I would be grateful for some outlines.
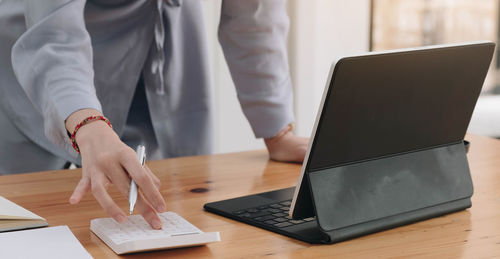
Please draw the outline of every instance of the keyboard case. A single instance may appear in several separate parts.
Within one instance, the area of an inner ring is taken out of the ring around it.
[[[308,186],[303,184],[311,194],[309,204],[313,205],[311,213],[316,215],[319,228],[325,235],[324,243],[332,243],[422,220],[465,209],[471,206],[470,198],[473,193],[473,187],[466,155],[466,151],[463,143],[455,143],[450,145],[363,162],[346,165],[307,173]],[[298,217],[312,216],[304,214]]]

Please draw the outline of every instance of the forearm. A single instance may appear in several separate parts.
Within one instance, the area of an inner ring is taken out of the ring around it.
[[[65,121],[73,112],[88,108],[98,110],[102,109],[95,93],[94,84],[92,54],[92,48],[89,34],[86,30],[83,12],[85,5],[85,0],[67,0],[49,1],[25,0],[25,17],[27,29],[12,48],[12,65],[19,83],[32,103],[40,112],[44,120],[44,133],[50,141],[65,150],[75,157],[77,153],[72,151],[70,142],[66,132]]]
[[[257,0],[223,1],[221,18],[219,28],[219,39],[238,93],[238,97],[245,115],[249,121],[256,137],[261,138],[269,138],[274,136],[288,124],[294,121],[293,110],[293,96],[288,66],[286,45],[289,22],[286,12],[286,2],[281,0],[277,1]]]

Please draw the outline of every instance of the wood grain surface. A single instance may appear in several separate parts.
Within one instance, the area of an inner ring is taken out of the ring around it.
[[[187,157],[147,162],[148,166],[157,174],[162,183],[162,193],[166,199],[168,210],[176,212],[205,232],[220,231],[222,241],[205,246],[135,254],[121,256],[128,258],[259,258],[263,257],[270,258],[406,258],[410,257],[433,258],[489,258],[500,257],[500,141],[477,136],[466,136],[472,142],[468,157],[475,189],[471,209],[331,245],[312,245],[203,211],[203,203],[288,187],[296,185],[301,165],[269,161],[266,150],[206,156]],[[81,175],[81,171],[77,169],[0,176],[0,194],[22,206],[47,219],[50,226],[67,225],[94,258],[112,258],[119,257],[89,230],[89,223],[92,218],[108,217],[89,193],[78,205],[69,205],[68,200]],[[112,186],[109,193],[126,212],[129,202]]]

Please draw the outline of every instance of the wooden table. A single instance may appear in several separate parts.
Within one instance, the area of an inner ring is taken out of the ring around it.
[[[265,151],[257,151],[207,156],[188,157],[148,162],[150,167],[162,180],[162,193],[166,198],[168,210],[175,211],[205,232],[220,231],[222,241],[207,246],[128,255],[122,257],[191,258],[246,258],[250,257],[287,258],[320,258],[343,257],[378,258],[394,257],[471,258],[500,257],[500,141],[476,136],[467,136],[472,143],[469,158],[475,190],[471,209],[445,216],[331,245],[312,245],[203,211],[203,203],[292,186],[296,184],[301,165],[270,162]],[[81,170],[61,170],[0,177],[0,194],[45,218],[51,226],[68,225],[77,238],[95,258],[119,257],[89,230],[89,219],[107,216],[89,193],[79,205],[69,205],[68,200],[81,175]],[[126,212],[128,203],[113,186],[110,190],[112,196]]]

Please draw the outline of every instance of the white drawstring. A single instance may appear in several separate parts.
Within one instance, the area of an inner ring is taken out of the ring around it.
[[[163,6],[164,0],[157,0],[157,9],[158,13],[154,28],[154,32],[155,48],[151,65],[151,73],[155,76],[157,80],[155,80],[158,85],[157,86],[156,91],[159,96],[165,94],[164,76],[163,71],[165,62],[164,45],[165,33],[163,19]]]

